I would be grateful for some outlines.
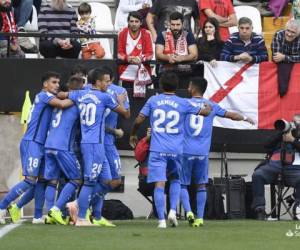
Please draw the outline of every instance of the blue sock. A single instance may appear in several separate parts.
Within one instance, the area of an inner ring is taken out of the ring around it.
[[[13,187],[1,201],[0,204],[0,209],[6,209],[9,205],[12,202],[17,198],[27,191],[29,189],[33,187],[34,185],[34,183],[30,183],[29,181],[25,180],[24,180],[20,182]]]
[[[187,188],[187,186],[185,185],[181,185],[181,190],[180,199],[182,204],[185,211],[186,212],[190,212],[191,210],[189,195]]]
[[[49,211],[54,205],[56,193],[56,186],[57,186],[56,184],[48,183],[47,188],[46,186],[45,196],[47,211]]]
[[[37,218],[41,218],[43,214],[43,210],[45,199],[45,191],[47,183],[46,181],[38,181],[36,185],[34,196],[35,201],[35,205],[34,218],[39,219]]]
[[[61,210],[65,207],[65,205],[71,198],[75,192],[78,187],[78,184],[74,182],[70,181],[72,182],[67,183],[61,191],[59,197],[56,202],[55,205],[57,207]]]
[[[93,214],[92,212],[93,217],[97,220],[100,220],[102,216],[102,209],[103,205],[104,197],[103,195],[96,195],[93,200],[92,207]]]
[[[91,184],[84,184],[81,189],[78,199],[79,212],[78,215],[79,218],[83,219],[85,218],[87,209],[88,209],[92,194],[93,192],[94,186],[91,182]]]
[[[20,199],[16,204],[18,208],[21,208],[30,202],[34,197],[35,188],[33,187],[29,189],[25,192],[27,193],[24,193]]]
[[[171,180],[170,183],[169,193],[170,205],[170,209],[175,210],[176,212],[176,208],[180,198],[180,192],[181,188],[180,181],[178,180]]]
[[[158,218],[160,220],[161,220],[165,219],[165,201],[164,192],[164,188],[160,187],[155,187],[154,192],[154,200],[157,212]]]
[[[203,218],[205,206],[207,195],[206,188],[204,187],[202,187],[197,189],[197,197],[196,195],[197,201],[197,218]]]

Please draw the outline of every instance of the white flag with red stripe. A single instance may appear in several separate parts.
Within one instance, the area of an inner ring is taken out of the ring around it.
[[[295,64],[291,75],[288,93],[281,99],[278,93],[277,74],[277,65],[271,62],[266,62],[259,64],[247,64],[224,62],[219,61],[217,67],[213,67],[208,63],[204,63],[204,76],[208,82],[208,86],[206,91],[204,97],[217,103],[226,110],[240,113],[250,117],[257,123],[253,126],[245,122],[237,122],[229,119],[217,118],[214,121],[214,126],[236,129],[269,129],[273,128],[274,121],[282,118],[290,120],[295,113],[300,113],[300,64]]]

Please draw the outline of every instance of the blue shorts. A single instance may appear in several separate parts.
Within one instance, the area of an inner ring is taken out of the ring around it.
[[[181,166],[182,156],[177,154],[170,154],[154,152],[150,152],[149,156],[148,167],[148,173],[147,182],[149,183],[161,181],[166,181],[170,178],[175,179],[179,179],[180,172]]]
[[[23,140],[21,140],[20,147],[20,152],[22,167],[22,172],[23,176],[35,176],[33,177],[43,176],[45,164],[44,163],[44,146],[41,144],[37,143],[33,141]]]
[[[97,181],[98,177],[102,170],[104,159],[105,161],[105,155],[104,148],[103,144],[82,143],[81,146],[81,150],[83,161],[83,173],[84,179],[93,182]]]
[[[105,145],[105,154],[110,167],[110,170],[112,179],[120,179],[121,177],[121,162],[119,154],[115,146],[116,145]]]
[[[79,163],[74,152],[58,150],[49,149],[45,149],[45,174],[44,176],[46,180],[57,180],[61,177],[61,172],[64,174],[67,179],[72,180],[76,180],[81,179],[81,168]]]
[[[98,176],[98,181],[100,182],[112,180],[111,171],[108,161],[105,156],[105,158],[103,162],[101,171],[99,175]]]
[[[195,184],[204,184],[208,183],[208,170],[209,160],[208,156],[200,156],[188,155],[184,154],[183,157],[183,164],[182,166],[180,178],[181,184],[186,185],[190,185],[191,183],[192,177]]]

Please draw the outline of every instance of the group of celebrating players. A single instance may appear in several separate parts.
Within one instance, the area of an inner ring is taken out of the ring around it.
[[[4,224],[7,210],[14,224],[21,219],[21,208],[34,198],[35,208],[33,223],[61,224],[66,225],[72,223],[78,226],[115,226],[101,215],[104,197],[108,192],[121,183],[120,169],[122,165],[115,144],[115,137],[123,137],[123,131],[117,128],[118,113],[127,119],[131,116],[126,89],[112,83],[113,75],[111,69],[103,67],[90,70],[87,85],[80,75],[72,75],[67,82],[68,92],[60,92],[60,76],[54,72],[48,72],[42,77],[43,89],[36,96],[27,122],[28,126],[20,144],[20,152],[24,179],[12,188],[0,202],[0,224]],[[148,183],[155,182],[154,199],[159,221],[158,228],[166,228],[164,186],[168,179],[170,183],[169,193],[170,207],[168,218],[171,226],[177,226],[176,209],[177,203],[181,200],[191,226],[198,227],[203,225],[203,216],[206,199],[206,184],[208,180],[208,156],[210,148],[213,120],[216,115],[238,121],[244,121],[254,124],[251,118],[222,109],[219,105],[203,98],[208,82],[200,77],[191,78],[188,90],[192,98],[182,98],[175,95],[178,84],[178,77],[173,72],[166,72],[161,75],[159,82],[163,92],[149,98],[133,124],[130,137],[130,146],[135,147],[138,141],[137,132],[146,117],[150,118],[151,133],[150,152],[148,160]],[[192,177],[197,186],[197,213],[195,217],[191,209],[187,187],[191,182]],[[44,200],[49,213],[43,218]],[[19,197],[18,201],[13,203]]]

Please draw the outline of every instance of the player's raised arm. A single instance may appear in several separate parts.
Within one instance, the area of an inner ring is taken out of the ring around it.
[[[210,106],[208,103],[204,103],[202,108],[200,110],[198,114],[206,117],[207,116],[209,115],[212,110],[211,104]]]
[[[137,117],[134,122],[131,130],[129,143],[132,148],[135,148],[138,142],[138,140],[137,133],[141,125],[144,121],[146,117],[142,114],[140,113]]]
[[[73,105],[75,103],[69,99],[61,100],[55,97],[53,99],[49,101],[49,105],[60,109],[65,109]]]
[[[228,111],[226,112],[224,117],[235,121],[243,121],[247,122],[252,125],[255,125],[255,123],[251,118],[244,115],[240,114],[236,112],[230,112]]]

